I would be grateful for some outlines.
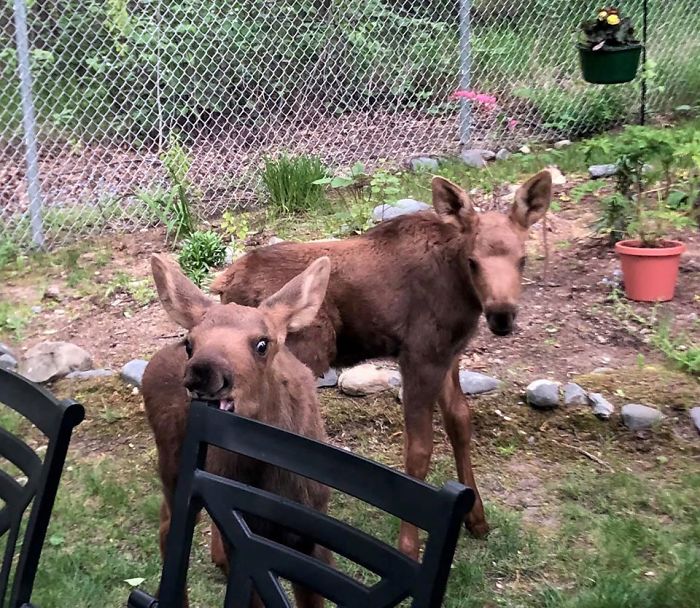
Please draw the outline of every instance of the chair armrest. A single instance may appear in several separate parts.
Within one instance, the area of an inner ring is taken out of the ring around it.
[[[158,608],[158,601],[150,595],[138,589],[134,589],[130,594],[128,599],[127,608]]]

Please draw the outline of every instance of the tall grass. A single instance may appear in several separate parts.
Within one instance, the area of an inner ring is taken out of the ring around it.
[[[292,156],[285,153],[276,158],[265,157],[261,178],[263,187],[270,209],[275,213],[289,214],[316,210],[324,206],[326,202],[323,186],[312,183],[329,175],[328,171],[320,158],[313,156]]]

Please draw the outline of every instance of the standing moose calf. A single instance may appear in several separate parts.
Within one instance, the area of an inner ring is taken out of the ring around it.
[[[492,333],[502,336],[512,333],[520,291],[528,229],[545,215],[551,201],[551,174],[543,170],[519,188],[509,214],[475,212],[465,191],[445,179],[434,177],[432,184],[433,203],[436,213],[428,211],[386,221],[362,235],[342,241],[309,243],[284,243],[257,249],[240,258],[213,281],[212,292],[220,294],[222,301],[251,306],[257,305],[318,256],[328,256],[333,264],[326,298],[313,324],[289,338],[288,348],[319,376],[331,365],[347,366],[372,357],[396,357],[403,376],[404,442],[405,471],[416,478],[425,479],[433,449],[432,410],[437,400],[454,453],[459,479],[477,491],[477,501],[465,524],[478,538],[487,535],[488,527],[474,478],[470,458],[471,414],[459,384],[459,357],[475,332],[482,312]],[[418,530],[403,522],[398,545],[408,556],[419,556]]]
[[[328,258],[319,258],[297,274],[254,308],[233,304],[219,304],[208,298],[168,259],[154,254],[151,263],[160,301],[171,319],[190,332],[185,340],[163,348],[153,357],[144,374],[143,387],[146,414],[156,440],[159,469],[164,497],[161,507],[160,543],[162,555],[165,551],[190,395],[218,401],[221,408],[321,441],[326,439],[318,405],[313,374],[284,346],[288,332],[295,332],[311,323],[324,299],[331,266]],[[328,509],[329,489],[320,484],[275,467],[212,447],[207,460],[207,470],[273,492],[321,511]],[[329,562],[329,552],[284,530],[250,521],[251,528],[257,533]],[[323,604],[321,597],[295,586],[296,603],[303,608],[320,608]],[[229,560],[223,546],[218,544],[213,550],[217,563],[227,569]]]

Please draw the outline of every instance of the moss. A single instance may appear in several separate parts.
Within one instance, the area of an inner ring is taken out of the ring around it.
[[[605,373],[597,373],[587,374],[578,377],[574,380],[587,390],[602,393],[608,396],[618,396],[618,400],[622,399],[627,403],[635,402],[663,408],[668,407],[680,410],[686,410],[696,405],[700,395],[700,382],[685,374],[659,366],[645,366],[643,367],[627,367],[609,371]]]

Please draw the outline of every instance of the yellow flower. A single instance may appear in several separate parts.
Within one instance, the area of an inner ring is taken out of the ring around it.
[[[621,20],[619,16],[615,14],[614,14],[607,16],[607,23],[612,26],[619,25]]]
[[[601,21],[605,21],[608,17],[608,12],[605,10],[601,10],[598,14],[598,20]]]

